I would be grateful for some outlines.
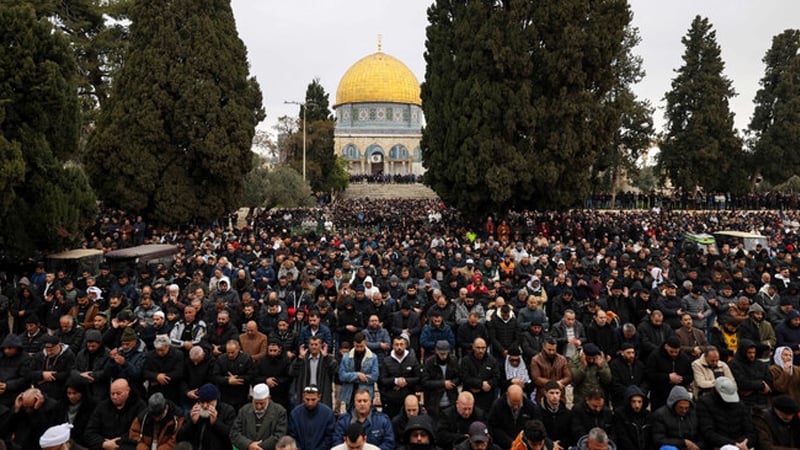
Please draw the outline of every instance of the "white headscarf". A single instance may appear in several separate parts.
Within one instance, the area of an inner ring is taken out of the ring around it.
[[[778,346],[775,350],[773,357],[774,364],[784,370],[784,363],[782,359],[782,353],[785,349],[791,352],[791,348],[787,346]],[[790,360],[791,365],[789,370],[789,374],[793,374],[793,360]]]

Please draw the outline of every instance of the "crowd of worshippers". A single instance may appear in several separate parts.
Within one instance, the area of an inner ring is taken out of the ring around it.
[[[3,278],[1,303],[11,320],[0,323],[0,432],[8,448],[38,449],[49,428],[67,423],[53,432],[60,436],[68,429],[70,449],[192,448],[217,449],[457,449],[729,449],[800,448],[800,368],[800,309],[797,235],[784,225],[791,218],[770,213],[673,216],[662,214],[522,213],[496,224],[489,220],[476,232],[429,219],[431,202],[420,203],[408,219],[385,213],[394,209],[375,200],[370,205],[397,226],[365,231],[313,231],[289,236],[282,228],[287,212],[254,218],[252,227],[235,231],[217,227],[148,234],[143,240],[180,243],[174,263],[113,274],[106,265],[72,280],[64,272],[48,273],[41,265],[25,277]],[[675,231],[681,227],[711,231],[719,227],[759,230],[770,238],[767,246],[750,251],[735,243],[710,253],[683,246]],[[105,231],[98,227],[97,243],[106,241]]]

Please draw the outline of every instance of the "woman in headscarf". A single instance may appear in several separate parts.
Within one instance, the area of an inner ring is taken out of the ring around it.
[[[794,371],[793,357],[793,353],[789,346],[781,346],[776,348],[773,357],[773,363],[769,369],[774,381],[775,390],[779,393],[788,395],[796,401],[800,401],[800,368]]]

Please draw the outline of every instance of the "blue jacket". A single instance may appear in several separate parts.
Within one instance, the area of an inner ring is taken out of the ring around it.
[[[395,450],[395,439],[391,421],[388,416],[381,412],[373,409],[363,424],[364,433],[366,434],[368,443],[377,446],[382,450]],[[356,420],[350,413],[344,413],[338,420],[333,438],[333,443],[344,442],[344,436],[346,429],[351,422]]]
[[[332,335],[330,329],[325,324],[320,324],[317,334],[320,338],[323,343],[328,345],[329,352],[333,350]],[[301,329],[298,340],[297,346],[305,345],[306,350],[308,347],[309,340],[312,335],[311,330],[309,325],[304,325]]]
[[[450,344],[451,349],[455,349],[455,336],[449,325],[443,324],[441,328],[435,328],[427,324],[423,329],[420,338],[420,346],[426,351],[426,355],[431,355],[434,350],[437,341],[444,340]]]
[[[307,411],[305,404],[300,404],[293,409],[289,418],[288,432],[297,442],[297,447],[303,450],[328,450],[335,445],[333,438],[336,427],[336,419],[331,408],[321,401],[313,411]]]
[[[368,390],[371,396],[374,396],[374,384],[379,380],[379,362],[377,356],[367,348],[362,362],[360,371],[368,376],[368,383],[363,383],[358,381],[357,371],[355,370],[354,349],[344,355],[339,367],[338,373],[342,386],[340,393],[340,398],[344,400],[348,405],[348,410],[350,405],[350,400],[353,394],[356,389],[364,388]],[[340,442],[335,440],[334,442]]]

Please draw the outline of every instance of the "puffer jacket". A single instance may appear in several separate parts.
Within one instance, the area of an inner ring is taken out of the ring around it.
[[[688,413],[684,416],[680,416],[675,412],[674,405],[681,400],[686,400],[691,403],[690,393],[682,386],[674,386],[670,392],[664,405],[651,414],[653,448],[659,448],[663,446],[672,446],[678,448],[684,448],[686,439],[690,440],[700,447],[704,448],[700,431],[697,413],[693,404],[690,407]]]
[[[614,416],[614,428],[617,447],[621,450],[636,450],[650,448],[651,429],[650,418],[650,413],[647,408],[649,402],[646,396],[638,386],[632,385],[625,390],[624,403],[615,409]],[[634,412],[630,406],[630,400],[635,396],[641,396],[643,399],[642,409],[638,412]]]

